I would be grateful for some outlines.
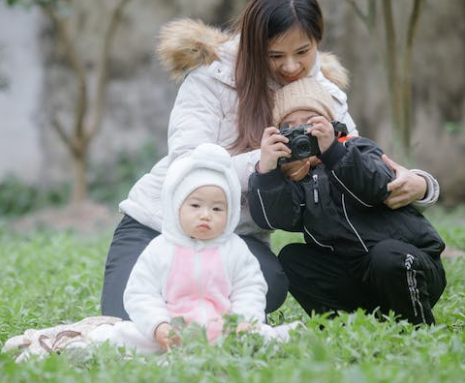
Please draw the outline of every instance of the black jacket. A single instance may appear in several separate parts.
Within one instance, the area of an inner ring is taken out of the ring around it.
[[[279,168],[266,174],[253,173],[249,180],[249,200],[252,217],[260,227],[304,233],[305,241],[328,249],[342,255],[353,256],[363,255],[378,242],[388,239],[395,239],[411,244],[437,258],[444,249],[445,245],[438,233],[424,216],[410,205],[393,211],[382,202],[388,197],[387,185],[394,177],[393,171],[381,160],[383,152],[373,141],[358,136],[343,142],[335,141],[332,145],[320,158],[323,163],[310,170],[308,176],[301,181],[295,182],[284,178]]]

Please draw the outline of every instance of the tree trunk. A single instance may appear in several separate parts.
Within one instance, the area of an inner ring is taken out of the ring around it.
[[[64,127],[56,114],[51,121],[53,126],[71,153],[75,177],[73,181],[71,203],[80,203],[88,197],[88,189],[87,176],[88,160],[87,155],[90,144],[101,127],[105,98],[106,85],[112,41],[121,18],[124,8],[131,0],[118,0],[117,3],[110,2],[108,14],[104,17],[108,18],[108,26],[104,34],[98,65],[95,96],[91,97],[89,93],[88,83],[91,77],[87,71],[83,60],[78,51],[77,46],[71,35],[69,28],[69,19],[59,13],[54,3],[47,3],[41,4],[43,10],[56,24],[59,38],[63,44],[66,57],[77,82],[78,90],[75,102],[75,116],[71,127]]]
[[[74,153],[72,157],[72,162],[74,173],[74,182],[72,183],[71,200],[71,204],[79,204],[87,199],[88,193],[87,170],[87,156],[86,154],[87,150],[85,149],[77,153]]]
[[[381,49],[382,56],[385,69],[389,101],[391,112],[392,130],[394,142],[393,149],[396,160],[408,167],[412,165],[413,154],[410,147],[411,135],[413,122],[412,113],[413,104],[412,99],[412,60],[415,34],[424,0],[414,0],[407,24],[407,33],[404,40],[404,45],[399,44],[393,11],[392,0],[381,0],[384,25],[384,41],[375,41],[376,45]],[[372,36],[376,36],[377,0],[368,0],[368,11],[363,12],[355,0],[346,0],[354,9],[357,15],[366,26]]]

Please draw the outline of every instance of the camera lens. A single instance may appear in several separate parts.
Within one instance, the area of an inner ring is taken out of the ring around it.
[[[292,142],[291,148],[292,152],[292,156],[297,159],[300,159],[310,157],[310,156],[312,152],[312,147],[309,136],[298,136],[293,139]]]

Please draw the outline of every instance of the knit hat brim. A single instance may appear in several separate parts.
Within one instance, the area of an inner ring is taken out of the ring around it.
[[[333,101],[332,97],[322,86],[317,80],[311,77],[307,77],[291,83],[279,89],[275,93],[273,116],[273,122],[274,126],[279,126],[285,118],[289,114],[298,110],[309,110],[323,116],[329,120],[334,120]]]

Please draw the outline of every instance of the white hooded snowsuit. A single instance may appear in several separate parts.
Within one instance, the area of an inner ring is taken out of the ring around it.
[[[130,275],[124,295],[124,304],[130,318],[145,336],[152,337],[157,326],[164,322],[170,323],[174,317],[183,317],[188,324],[193,322],[206,326],[208,339],[213,342],[222,332],[222,316],[227,313],[242,315],[246,321],[264,322],[267,286],[256,257],[252,254],[245,243],[234,231],[239,220],[240,208],[240,186],[230,157],[226,150],[215,144],[203,144],[196,148],[191,155],[179,159],[172,164],[167,173],[163,188],[163,225],[162,234],[154,239],[141,254]],[[218,183],[210,182],[209,172],[219,172],[224,177],[228,190],[224,190],[228,200],[228,216],[226,230],[219,236],[210,240],[200,240],[189,237],[183,232],[179,220],[179,209],[186,196],[199,187]],[[189,175],[202,167],[202,179],[193,180]],[[182,201],[177,191],[180,187],[183,191]]]

